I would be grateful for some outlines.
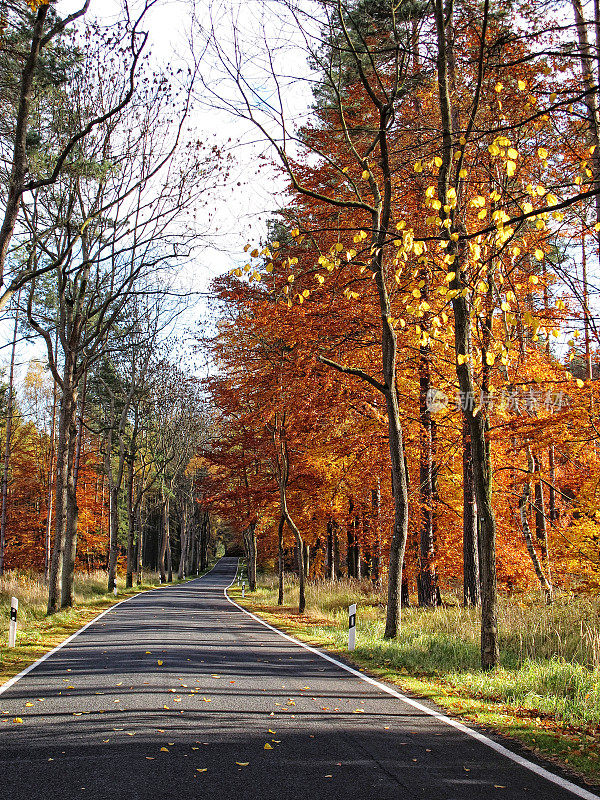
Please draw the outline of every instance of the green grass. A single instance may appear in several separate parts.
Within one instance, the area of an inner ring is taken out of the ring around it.
[[[59,644],[100,613],[121,600],[160,585],[158,573],[145,573],[143,584],[126,590],[124,576],[117,579],[118,597],[107,591],[106,573],[101,571],[76,574],[74,588],[74,606],[47,617],[47,586],[39,575],[12,571],[4,575],[0,582],[0,685]],[[9,613],[12,595],[19,599],[17,643],[16,648],[8,648]]]
[[[532,748],[558,760],[594,781],[600,781],[600,600],[569,596],[559,597],[552,607],[545,606],[538,597],[501,598],[499,616],[501,668],[493,672],[482,672],[479,665],[479,611],[462,607],[451,596],[443,607],[433,610],[403,609],[402,630],[396,641],[383,640],[385,599],[366,582],[342,581],[333,584],[318,581],[307,584],[307,609],[302,618],[293,611],[298,591],[294,578],[288,580],[284,607],[278,609],[276,578],[263,575],[257,592],[244,602],[276,624],[306,640],[341,653],[347,651],[347,616],[349,603],[357,602],[357,646],[351,660],[413,693],[433,699],[451,713],[492,727],[498,731],[518,738]]]

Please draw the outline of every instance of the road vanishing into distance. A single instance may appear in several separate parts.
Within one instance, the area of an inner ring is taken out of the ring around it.
[[[224,558],[204,577],[172,587],[165,587],[128,599],[106,613],[18,681],[0,691],[0,799],[5,800],[71,799],[132,800],[207,798],[255,800],[335,800],[340,797],[361,800],[491,800],[564,800],[597,796],[558,775],[553,783],[534,763],[505,755],[498,739],[479,739],[429,712],[423,704],[406,701],[266,627],[227,599],[223,592],[236,576],[237,559]]]

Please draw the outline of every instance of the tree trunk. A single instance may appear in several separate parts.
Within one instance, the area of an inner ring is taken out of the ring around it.
[[[67,491],[69,468],[70,435],[75,426],[76,406],[76,389],[74,385],[74,354],[68,350],[66,354],[63,375],[62,395],[60,402],[56,464],[55,515],[55,535],[51,560],[48,585],[48,615],[60,610],[62,595],[62,586],[63,564],[66,536],[67,512]]]
[[[13,415],[13,393],[16,344],[18,329],[19,307],[17,302],[11,351],[7,404],[7,412],[5,432],[5,441],[3,471],[2,475],[1,490],[0,533],[0,576],[4,575],[4,566],[6,546],[6,526],[8,495],[8,478],[9,474]]]
[[[373,536],[374,540],[371,555],[371,579],[374,586],[380,589],[381,585],[380,564],[381,566],[381,544],[379,518],[381,498],[380,486],[378,481],[377,488],[372,490]]]
[[[118,549],[118,531],[119,519],[118,504],[119,492],[118,487],[109,473],[109,550],[108,573],[108,590],[112,592],[117,573]]]
[[[256,591],[256,572],[257,550],[256,527],[256,522],[254,522],[249,525],[244,534],[244,537],[246,542],[247,566],[249,589],[252,592]]]
[[[474,488],[473,468],[468,423],[463,418],[463,557],[463,598],[465,606],[478,606],[480,601],[480,586],[478,540],[477,509]]]
[[[541,465],[540,460],[537,456],[533,456],[535,473],[539,476],[534,488],[535,504],[535,517],[536,539],[540,546],[542,558],[541,557],[542,565],[550,585],[551,585],[551,573],[548,540],[548,531],[545,510],[543,483],[541,479]]]
[[[284,558],[283,533],[285,522],[285,518],[281,515],[278,527],[278,605],[282,607],[284,600]]]
[[[162,503],[162,514],[161,537],[159,552],[159,558],[158,565],[160,576],[160,582],[165,583],[167,578],[166,571],[166,562],[167,550],[169,539],[169,496],[165,494],[164,487],[161,494]]]
[[[303,544],[303,561],[304,575],[307,580],[309,578],[310,568],[310,547],[305,541]]]
[[[419,486],[421,517],[419,571],[417,580],[418,588],[418,599],[420,607],[433,607],[437,605],[437,577],[435,565],[435,538],[433,505],[434,491],[434,449],[432,415],[430,408],[431,380],[431,354],[428,336],[431,314],[426,312],[420,322],[422,332],[419,353],[419,396],[420,442]],[[423,267],[419,272],[421,296],[426,302],[429,298],[429,270]]]
[[[553,590],[548,578],[544,573],[543,569],[534,546],[533,539],[529,525],[528,516],[528,508],[530,500],[531,490],[530,481],[535,469],[534,460],[530,448],[527,449],[528,465],[528,473],[519,502],[519,511],[522,530],[526,543],[527,549],[533,564],[536,575],[538,579],[547,604],[551,604],[553,600]]]
[[[133,585],[133,577],[135,565],[135,548],[134,550],[135,537],[136,509],[134,503],[134,458],[129,453],[126,483],[127,513],[128,524],[127,541],[127,557],[126,580],[126,588],[131,588]]]
[[[333,521],[329,520],[327,524],[326,565],[326,569],[325,578],[333,581],[335,572],[334,567],[334,555],[333,532]]]
[[[491,455],[488,437],[489,424],[485,402],[476,412],[473,407],[475,399],[474,386],[470,360],[470,314],[464,292],[468,292],[468,285],[462,270],[467,261],[464,242],[460,244],[451,237],[459,223],[455,221],[452,210],[456,204],[450,197],[450,181],[454,160],[454,111],[451,99],[450,86],[453,81],[450,72],[454,63],[452,51],[453,26],[452,9],[447,16],[443,0],[435,0],[434,11],[437,39],[437,63],[438,89],[442,131],[442,161],[438,175],[438,197],[442,207],[440,212],[447,255],[453,259],[448,265],[454,319],[456,370],[465,418],[469,424],[479,528],[481,596],[481,662],[483,670],[495,668],[499,663],[497,613],[496,542],[496,523],[491,503],[492,473]],[[483,17],[487,22],[487,9]]]
[[[67,463],[66,510],[66,526],[65,543],[62,570],[61,595],[61,607],[64,608],[73,606],[73,588],[76,554],[78,527],[78,508],[76,490],[76,472],[75,467],[76,461],[77,435],[76,406],[78,396],[75,394],[73,409],[70,425]]]

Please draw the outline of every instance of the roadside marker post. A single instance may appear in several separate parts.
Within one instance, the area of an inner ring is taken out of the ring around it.
[[[356,639],[356,611],[357,607],[355,603],[349,606],[348,642],[348,651],[355,651]]]
[[[117,583],[116,576],[113,581],[113,593],[116,598],[118,594],[117,587]]]
[[[16,597],[12,597],[11,600],[10,619],[9,632],[9,638],[8,647],[16,647],[17,622],[18,600]]]
[[[245,580],[242,584],[242,597],[245,597]]]

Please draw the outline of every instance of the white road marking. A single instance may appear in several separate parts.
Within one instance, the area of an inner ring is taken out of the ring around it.
[[[567,791],[583,800],[600,800],[599,796],[559,776],[515,753],[481,733],[441,713],[429,708],[384,684],[358,671],[327,654],[281,631],[242,607],[230,598],[227,591],[234,582],[235,578],[224,590],[224,595],[230,603],[259,623],[289,641],[299,646],[386,693],[402,701],[408,705],[450,726],[474,739],[524,768]]]

